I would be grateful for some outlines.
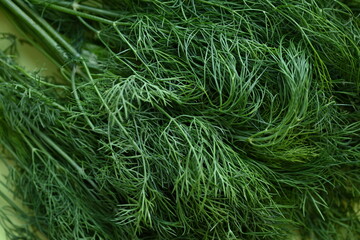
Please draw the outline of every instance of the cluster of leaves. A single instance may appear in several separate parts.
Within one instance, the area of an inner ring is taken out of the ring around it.
[[[297,230],[304,239],[360,239],[359,201],[360,189],[360,28],[358,19],[346,5],[337,1],[197,0],[79,1],[1,0],[0,4],[26,32],[31,42],[45,53],[58,65],[63,77],[61,82],[29,73],[15,63],[12,56],[2,52],[0,56],[0,141],[17,164],[11,170],[9,181],[14,187],[14,194],[31,210],[31,214],[20,213],[28,224],[52,239],[287,239]],[[19,229],[10,233],[12,239],[37,239],[29,230]]]

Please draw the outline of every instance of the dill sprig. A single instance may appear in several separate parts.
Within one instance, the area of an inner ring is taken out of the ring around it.
[[[359,22],[349,6],[337,1],[240,1],[218,0],[176,1],[75,1],[1,0],[0,4],[26,34],[32,44],[40,49],[58,66],[63,78],[58,83],[27,72],[5,53],[0,54],[0,142],[14,161],[9,178],[14,194],[30,209],[29,214],[19,214],[29,225],[10,234],[11,239],[25,236],[36,238],[29,229],[33,228],[51,239],[287,239],[297,230],[304,239],[359,239],[360,224],[357,206],[359,200],[360,114],[360,67]]]

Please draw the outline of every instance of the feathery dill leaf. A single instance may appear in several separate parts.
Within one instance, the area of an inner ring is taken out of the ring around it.
[[[50,239],[287,239],[297,230],[304,239],[359,239],[360,221],[357,206],[360,195],[360,112],[360,28],[358,18],[348,6],[338,1],[287,1],[173,0],[105,1],[1,0],[0,4],[26,33],[30,41],[49,56],[58,65],[64,79],[62,83],[50,83],[43,77],[27,73],[5,52],[0,54],[0,142],[16,164],[9,178],[14,193],[31,211],[20,216],[31,225],[24,229],[28,238],[35,238],[30,229],[35,228]],[[9,239],[19,238],[24,231],[9,232]]]

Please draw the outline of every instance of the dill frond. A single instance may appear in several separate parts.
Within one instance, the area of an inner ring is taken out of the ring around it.
[[[9,178],[14,193],[31,212],[20,216],[30,224],[27,228],[8,233],[10,240],[20,237],[36,238],[30,229],[35,228],[50,239],[289,239],[295,230],[305,239],[359,239],[360,221],[357,206],[360,195],[360,112],[360,26],[353,5],[334,1],[287,1],[173,0],[105,1],[1,0],[0,5],[26,33],[30,42],[46,54],[59,68],[65,81],[55,83],[35,74],[28,73],[12,59],[8,52],[0,52],[0,142],[16,163]]]

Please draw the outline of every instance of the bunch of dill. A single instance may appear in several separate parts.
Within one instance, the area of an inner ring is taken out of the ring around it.
[[[14,211],[28,224],[24,227],[5,221],[10,239],[38,239],[37,231],[50,239],[102,239],[106,240],[129,239],[277,239],[288,239],[297,231],[303,239],[360,239],[359,199],[360,187],[360,23],[355,13],[359,8],[359,1],[311,0],[167,0],[64,1],[60,0],[0,0],[0,5],[26,34],[31,43],[46,54],[59,67],[63,80],[56,80],[27,72],[14,61],[13,53],[0,52],[0,143],[15,162],[10,168],[9,182],[15,197],[20,198],[29,211],[25,211],[13,204]]]

